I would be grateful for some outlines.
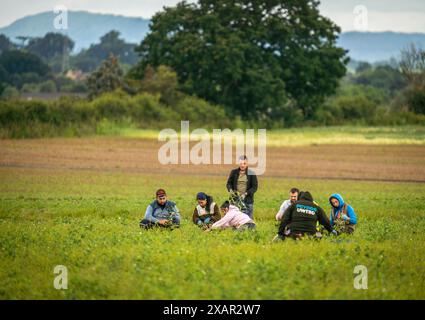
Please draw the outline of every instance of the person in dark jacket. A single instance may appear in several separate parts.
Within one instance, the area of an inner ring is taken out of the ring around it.
[[[199,192],[196,197],[198,203],[195,208],[193,213],[193,217],[192,217],[194,224],[198,225],[199,227],[206,228],[208,227],[217,221],[220,220],[221,216],[220,211],[218,205],[214,202],[212,197],[208,195],[203,192]]]
[[[258,188],[258,182],[257,177],[253,171],[248,168],[248,158],[244,155],[239,158],[239,167],[231,171],[227,181],[227,190],[232,193],[237,192],[239,193],[246,207],[245,212],[252,220],[253,214],[254,195]]]
[[[299,200],[286,209],[285,213],[283,215],[283,219],[279,227],[277,238],[282,240],[286,237],[290,237],[296,239],[303,237],[305,235],[315,235],[317,231],[316,226],[318,221],[329,232],[336,235],[337,233],[333,229],[323,209],[316,204],[315,205],[312,195],[307,191],[305,192],[301,192],[299,196]]]

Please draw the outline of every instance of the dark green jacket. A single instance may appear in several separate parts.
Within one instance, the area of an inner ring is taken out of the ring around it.
[[[254,201],[254,193],[257,191],[258,187],[258,181],[257,177],[253,171],[248,168],[247,175],[247,194],[245,198],[245,203],[248,204],[252,204]],[[236,191],[237,189],[237,184],[239,177],[240,172],[240,168],[239,168],[232,170],[229,175],[226,186],[228,191],[232,190]]]
[[[312,195],[308,191],[300,194],[299,200],[295,203],[288,207],[283,215],[283,219],[280,225],[278,233],[282,238],[284,236],[285,228],[288,227],[292,235],[297,233],[314,235],[316,232],[317,221],[325,227],[330,232],[333,230],[328,219],[323,209],[314,203]]]

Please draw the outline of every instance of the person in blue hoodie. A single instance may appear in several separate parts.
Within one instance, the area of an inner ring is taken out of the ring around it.
[[[350,234],[354,232],[357,221],[357,217],[355,212],[353,208],[349,204],[345,203],[341,195],[335,193],[330,196],[329,201],[331,205],[330,224],[340,233],[346,233]]]
[[[180,223],[180,214],[178,209],[175,203],[167,199],[166,193],[164,189],[158,189],[156,192],[156,199],[148,206],[146,210],[144,219],[140,221],[140,227],[143,229],[149,229],[153,227],[167,227],[165,228],[174,227],[179,227]]]

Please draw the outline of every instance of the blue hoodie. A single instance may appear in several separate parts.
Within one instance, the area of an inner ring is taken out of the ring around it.
[[[340,194],[332,194],[329,199],[332,208],[330,218],[330,222],[332,226],[334,223],[333,219],[332,210],[335,210],[335,217],[338,217],[342,212],[342,208],[344,204],[344,200]],[[346,207],[346,211],[347,215],[350,219],[350,224],[354,224],[353,225],[357,224],[357,217],[354,210],[351,206],[347,204]],[[339,202],[339,207],[335,209],[332,205],[331,200],[332,198],[336,198]]]

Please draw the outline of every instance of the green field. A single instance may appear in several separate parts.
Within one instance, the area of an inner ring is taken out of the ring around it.
[[[315,145],[324,144],[371,144],[378,145],[412,144],[421,145],[425,144],[425,126],[412,126],[374,127],[347,126],[335,127],[318,127],[296,128],[276,130],[269,130],[267,133],[267,142],[270,147]],[[103,133],[106,135],[117,135],[132,138],[156,139],[159,131],[155,130],[144,130],[140,129],[111,126],[112,127],[106,127]],[[197,129],[191,127],[190,130]]]
[[[193,225],[190,219],[196,191],[206,190],[220,201],[225,199],[224,185],[226,177],[176,176],[122,172],[80,171],[14,168],[0,168],[0,299],[126,299],[425,299],[425,253],[425,196],[423,184],[346,181],[290,180],[274,178],[260,178],[260,188],[256,196],[255,215],[258,225],[256,232],[238,233],[230,230],[204,233]],[[289,188],[294,185],[311,191],[319,203],[328,210],[327,195],[339,190],[355,208],[359,217],[359,228],[351,238],[328,238],[318,241],[270,243],[276,231],[274,215]],[[137,225],[157,186],[165,187],[184,215],[181,230],[161,230],[142,232]],[[56,265],[66,265],[69,273],[68,290],[56,290],[53,286],[54,275],[53,270]],[[368,267],[368,290],[357,290],[353,288],[354,268],[357,264]]]

